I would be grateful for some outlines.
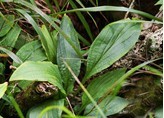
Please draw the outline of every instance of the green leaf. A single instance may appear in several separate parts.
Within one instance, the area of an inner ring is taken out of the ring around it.
[[[149,71],[153,74],[163,77],[163,72],[151,66],[146,65],[146,66],[143,67],[143,69],[146,69],[144,70]]]
[[[68,64],[75,74],[77,77],[80,71],[81,60],[80,59],[76,52],[63,36],[60,33],[59,36],[57,51],[57,61],[61,75],[63,80],[64,86],[65,89],[68,93],[72,91],[74,84],[75,80],[73,78],[71,74],[65,65],[63,61],[63,60]],[[66,34],[69,36],[73,44],[80,50],[80,46],[78,40],[78,36],[75,30],[71,21],[68,16],[64,15],[63,20],[62,18],[61,28],[64,32]]]
[[[94,79],[88,86],[87,89],[89,93],[90,93],[94,100],[98,100],[99,99],[107,93],[109,88],[111,87],[109,86],[112,86],[117,80],[118,79],[125,73],[125,69],[120,69],[112,71],[111,71],[99,77]],[[89,101],[87,96],[84,92],[83,94],[82,99],[82,108],[86,108],[84,107],[89,104],[90,103],[91,103],[90,99]]]
[[[102,110],[106,116],[112,115],[117,113],[124,109],[129,103],[126,99],[116,96],[114,98],[111,96],[109,96],[103,100],[99,105],[99,106]],[[88,114],[88,116],[97,116],[97,118],[101,118],[101,117],[98,111],[94,107],[92,104],[89,104],[86,108],[84,114]]]
[[[2,16],[0,14],[0,37],[2,37],[7,34],[10,29],[11,29],[14,23],[14,15],[10,15]]]
[[[163,10],[163,0],[158,0],[158,2],[154,5],[161,5],[160,10]]]
[[[99,7],[94,7],[82,8],[76,9],[66,10],[59,13],[61,14],[68,13],[80,11],[87,12],[85,11],[93,12],[108,11],[118,11],[127,12],[131,12],[137,14],[138,14],[147,18],[152,19],[159,21],[163,22],[162,21],[162,19],[160,19],[148,13],[141,11],[133,9],[127,8],[128,7],[113,6],[97,6]]]
[[[41,29],[42,32],[45,38],[43,42],[43,40],[41,40],[43,47],[44,45],[45,50],[47,53],[48,59],[53,62],[56,63],[56,59],[57,47],[57,35],[55,35],[55,33],[58,34],[56,33],[58,32],[53,32],[53,35],[54,33],[53,38],[51,36],[48,30],[44,24]]]
[[[5,93],[5,92],[7,89],[8,83],[6,82],[2,83],[4,84],[0,84],[0,98],[2,98]]]
[[[61,78],[57,65],[55,65],[50,62],[38,62],[29,61],[25,62],[18,67],[11,76],[10,79],[10,81],[22,80],[35,81],[47,81],[53,84],[53,85],[58,87],[61,91],[61,92],[65,94],[65,92],[62,86]]]
[[[156,108],[155,111],[155,118],[162,118],[163,116],[163,107],[158,107],[160,108]]]
[[[138,39],[140,34],[141,29],[140,28],[140,23],[130,22],[132,20],[129,20],[129,22],[121,22],[123,23],[118,22],[112,23],[108,25],[102,30],[93,43],[90,48],[87,60],[87,68],[86,72],[87,72],[83,80],[83,82],[84,82],[93,75],[112,65],[115,62],[123,56],[134,46]]]
[[[4,52],[8,55],[11,57],[9,58],[12,58],[16,63],[21,64],[22,62],[19,58],[19,57],[14,54],[14,53],[9,50],[2,47],[0,47],[0,50]]]
[[[30,35],[30,34],[23,32],[21,32],[19,36],[15,45],[15,49],[18,50],[23,46],[30,41],[33,41],[33,36]]]
[[[51,33],[52,41],[54,45],[56,53],[55,51],[56,54],[57,52],[57,45],[58,33],[56,30],[53,30]]]
[[[163,4],[163,0],[158,0],[158,2],[154,5],[162,5]]]
[[[9,48],[7,49],[12,49],[15,45],[19,35],[21,31],[21,28],[16,24],[9,32],[2,40],[1,42],[0,40],[0,46],[7,47]]]
[[[38,118],[40,113],[42,113],[40,112],[50,106],[64,106],[64,100],[62,99],[60,100],[48,100],[45,102],[35,106],[30,109],[27,114],[27,118]],[[61,118],[62,110],[60,109],[52,109],[48,111],[41,117],[44,118]]]
[[[23,62],[28,61],[40,61],[47,60],[47,58],[41,44],[39,40],[35,40],[37,41],[33,41],[26,44],[22,47],[21,48],[16,54]],[[19,66],[15,64],[17,63],[12,64],[15,66],[17,66]]]

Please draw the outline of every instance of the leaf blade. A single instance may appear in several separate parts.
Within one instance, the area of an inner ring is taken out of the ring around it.
[[[88,78],[97,73],[108,67],[128,52],[137,41],[140,33],[140,23],[126,22],[122,23],[116,22],[106,26],[100,33],[95,40],[91,46],[91,48],[90,48],[87,60],[87,72],[83,80],[84,83]]]
[[[115,114],[119,112],[126,107],[129,103],[126,99],[116,96],[114,98],[111,96],[109,96],[103,100],[99,105],[99,106],[103,111],[106,116],[112,115]],[[101,118],[100,114],[99,114],[92,104],[90,104],[86,107],[85,112],[85,114],[89,112],[90,110],[91,112],[86,116],[93,116],[97,115],[97,118]]]
[[[23,80],[34,81],[47,81],[53,84],[53,85],[58,87],[61,91],[61,92],[65,94],[65,92],[63,88],[61,78],[57,65],[55,65],[50,62],[38,62],[28,61],[26,62],[25,62],[17,68],[11,76],[9,81]]]
[[[35,40],[37,41],[33,41],[26,44],[22,47],[20,48],[16,54],[23,62],[28,61],[43,61],[47,59],[47,56],[45,54],[43,48],[42,50],[42,46],[39,40]],[[17,66],[19,66],[15,63],[12,65]]]
[[[37,105],[33,107],[28,111],[27,116],[29,118],[38,118],[40,114],[42,111],[43,110],[48,107],[53,105],[54,106],[64,106],[64,100],[62,99],[60,100],[48,100],[44,102],[41,104]],[[62,110],[58,109],[54,109],[50,110],[45,113],[44,114],[42,117],[49,117],[52,118],[50,117],[55,118],[61,118]]]
[[[21,64],[22,63],[22,59],[21,61],[20,58],[14,54],[14,53],[9,50],[2,47],[0,47],[0,50],[4,52],[8,55],[11,57],[9,58],[12,58],[16,63]]]
[[[5,93],[5,92],[7,89],[8,84],[9,83],[5,82],[1,84],[0,85],[0,92],[1,90],[0,94],[0,98],[2,98]]]
[[[118,79],[124,74],[126,69],[119,69],[117,70],[111,71],[99,77],[94,79],[88,86],[87,89],[89,93],[90,93],[94,100],[98,100],[99,99],[107,93],[108,89],[108,87],[109,89],[111,85],[112,86],[117,80]],[[86,94],[83,93],[82,98],[82,106],[83,108],[90,103],[90,102],[87,97]]]
[[[7,34],[12,27],[14,23],[14,15],[5,15],[7,16],[2,15],[4,16],[0,15],[0,22],[1,20],[0,25],[0,37],[2,37]]]
[[[47,53],[49,60],[55,63],[56,63],[56,59],[57,47],[57,35],[53,35],[53,39],[51,36],[48,30],[45,25],[42,25],[42,26],[41,30],[45,38],[44,40],[46,41],[41,40],[43,45],[45,48],[45,50]]]
[[[73,87],[73,85],[75,81],[72,76],[68,69],[66,68],[64,63],[63,60],[65,60],[70,66],[73,71],[76,75],[77,76],[79,74],[80,70],[81,61],[79,57],[76,52],[71,46],[60,33],[59,36],[57,52],[57,62],[59,66],[59,69],[61,73],[63,81],[65,88],[65,89],[68,93],[72,91]],[[64,15],[63,20],[62,18],[61,28],[71,39],[73,44],[80,50],[80,46],[78,40],[78,36],[75,30],[71,21],[68,16]]]
[[[7,47],[9,47],[7,48],[11,50],[15,45],[19,35],[21,31],[21,29],[16,23],[14,26],[2,40],[1,42],[0,40],[0,46]]]

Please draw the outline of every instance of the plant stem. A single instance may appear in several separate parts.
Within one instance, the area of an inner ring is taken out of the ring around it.
[[[25,118],[18,104],[12,95],[12,93],[11,95],[9,92],[8,97],[10,100],[10,101],[14,107],[18,114],[20,118]]]

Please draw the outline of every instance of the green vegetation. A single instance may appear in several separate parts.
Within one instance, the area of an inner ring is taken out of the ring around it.
[[[139,3],[133,0],[125,1],[117,1],[108,0],[104,2],[97,0],[79,1],[81,0],[0,0],[0,99],[0,117],[5,118],[86,118],[108,118],[106,117],[116,118],[123,117],[128,118],[132,117],[157,118],[161,118],[163,107],[161,105],[163,101],[162,93],[163,89],[162,75],[162,71],[161,42],[161,37],[156,39],[155,34],[159,32],[162,27],[162,19],[156,14],[162,10],[162,0],[154,2],[153,0],[149,3],[157,8],[156,13],[144,11],[138,7]],[[150,27],[146,28],[145,24],[151,25],[152,31],[153,25],[157,25],[150,35]],[[156,48],[151,49],[154,40]],[[142,36],[147,37],[142,40]],[[147,39],[151,36],[155,38]]]

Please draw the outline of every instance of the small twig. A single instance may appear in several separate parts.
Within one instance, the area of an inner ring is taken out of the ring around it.
[[[147,117],[152,110],[154,108],[150,108],[145,115],[144,118],[148,118]]]
[[[0,54],[0,57],[4,58],[8,58],[9,56],[6,54]]]
[[[68,10],[69,6],[69,1],[66,6],[66,10]]]
[[[35,3],[39,6],[43,8],[46,13],[46,10],[49,14],[50,11],[51,10],[41,4],[37,1]]]
[[[17,87],[18,83],[16,83],[13,87],[11,91],[10,92],[10,93],[14,93],[15,88]]]
[[[146,92],[142,93],[138,95],[137,96],[137,97],[142,96],[149,94],[149,92]]]
[[[72,112],[73,114],[74,115],[75,115],[74,111],[70,102],[67,96],[66,99]]]
[[[132,0],[131,5],[130,3],[129,9],[133,8],[134,6],[134,4],[135,0]],[[129,14],[129,11],[127,11],[124,17],[125,20],[128,16]]]
[[[16,70],[18,68],[12,65],[11,64],[9,68],[12,69]]]
[[[5,12],[8,13],[9,9],[8,11],[3,4],[2,2],[1,5]]]

